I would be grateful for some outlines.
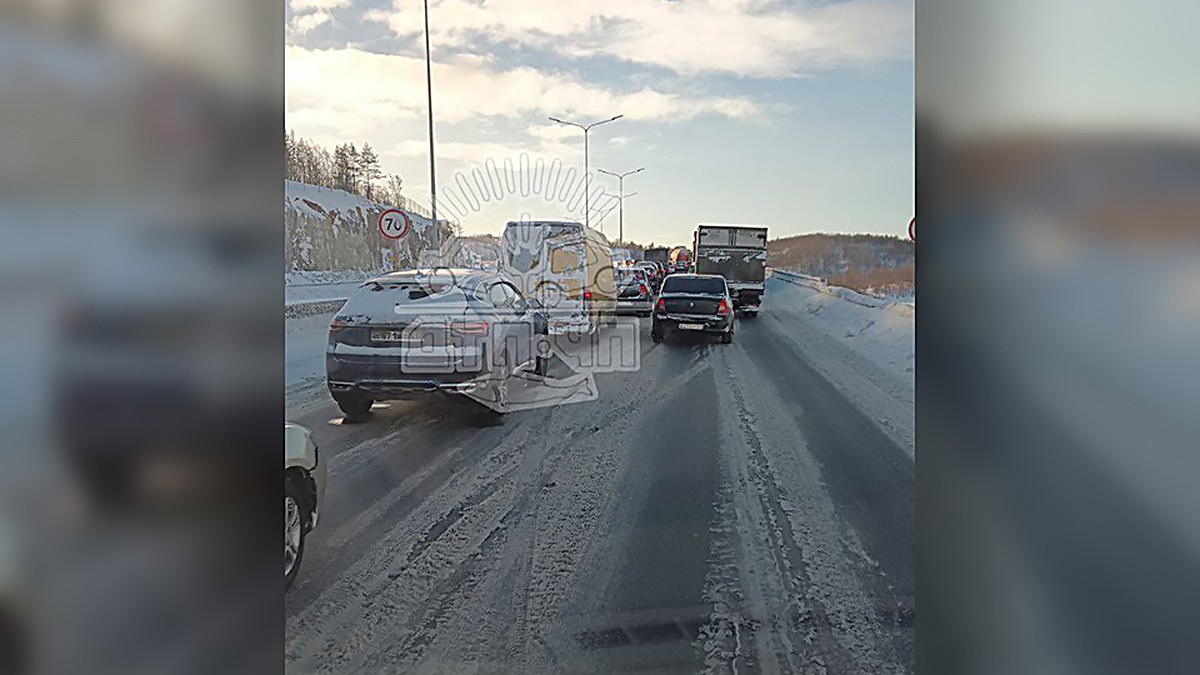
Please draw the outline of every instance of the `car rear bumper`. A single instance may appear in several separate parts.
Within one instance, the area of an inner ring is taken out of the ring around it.
[[[464,382],[451,382],[435,379],[401,379],[379,380],[341,381],[329,380],[328,385],[331,393],[335,395],[352,395],[368,397],[377,400],[398,400],[420,398],[439,395],[450,395],[470,393],[481,387],[487,379],[481,375]]]
[[[488,371],[481,358],[456,362],[435,372],[423,368],[413,369],[405,368],[397,358],[348,357],[326,354],[326,373],[329,390],[333,395],[360,395],[380,400],[418,398],[430,395],[465,393],[472,391],[486,378]]]
[[[706,333],[717,334],[726,333],[732,330],[733,321],[732,317],[671,315],[655,315],[654,329],[661,333],[667,331],[678,331],[682,333]],[[678,327],[682,325],[703,325],[704,329],[682,329]]]
[[[653,308],[653,302],[651,298],[618,298],[616,306],[616,310],[618,315],[635,314],[642,314],[649,313]]]

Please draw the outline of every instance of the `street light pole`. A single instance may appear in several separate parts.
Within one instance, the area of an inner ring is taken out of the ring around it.
[[[428,131],[431,193],[431,211],[434,228],[435,243],[440,251],[441,247],[440,227],[438,223],[436,189],[436,176],[432,89],[431,58],[429,24],[429,13],[428,0],[424,0],[424,18],[427,79]]]
[[[611,118],[595,122],[585,125],[577,122],[567,121],[553,117],[549,117],[550,120],[556,123],[579,128],[584,131],[585,149],[585,226],[590,227],[590,175],[589,152],[589,133],[592,128],[609,122],[615,121],[623,117],[623,114],[619,114]]]
[[[618,178],[619,184],[619,243],[623,242],[623,201],[625,196],[623,190],[623,181],[626,176],[635,174],[645,170],[645,166],[640,168],[622,173],[620,174],[602,169],[598,169],[599,172]]]

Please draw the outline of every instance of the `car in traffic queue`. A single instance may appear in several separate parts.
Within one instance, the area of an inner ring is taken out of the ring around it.
[[[641,317],[650,317],[653,307],[653,301],[652,282],[644,269],[633,267],[618,270],[617,275],[618,292],[617,303],[617,315],[635,315]]]
[[[700,335],[718,335],[725,344],[732,343],[734,334],[733,303],[725,278],[716,275],[672,274],[665,279],[655,304],[651,333],[652,340],[656,343],[661,342],[672,333],[688,333]]]
[[[297,424],[285,423],[284,466],[284,576],[285,590],[291,586],[297,576],[303,556],[305,542],[308,535],[318,522],[319,508],[324,499],[328,468],[320,460],[318,449],[309,430]]]
[[[547,334],[546,317],[503,275],[479,270],[442,268],[434,271],[414,270],[390,273],[362,283],[330,323],[326,353],[327,386],[348,423],[365,421],[375,401],[422,398],[437,395],[503,396],[508,378],[521,370],[542,373],[545,365],[535,346],[539,336]]]
[[[645,273],[651,291],[656,291],[657,287],[661,281],[661,271],[658,265],[651,261],[643,260],[635,262],[635,268],[640,270]]]

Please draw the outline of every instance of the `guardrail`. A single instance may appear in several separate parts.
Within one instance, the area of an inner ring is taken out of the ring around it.
[[[908,304],[868,296],[848,288],[829,285],[826,279],[789,271],[772,268],[768,268],[772,276],[777,276],[787,282],[807,287],[829,296],[838,298],[857,305],[865,307],[891,310],[905,316],[915,316],[915,308]]]
[[[284,319],[292,319],[337,312],[346,303],[346,298],[339,299],[305,300],[290,303],[284,306]]]

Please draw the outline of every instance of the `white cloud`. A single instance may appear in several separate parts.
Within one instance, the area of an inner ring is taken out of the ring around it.
[[[328,22],[331,18],[331,14],[327,12],[317,12],[295,16],[292,21],[291,28],[294,33],[301,35],[306,34],[314,30],[318,27]]]
[[[568,76],[526,67],[497,71],[485,59],[433,64],[435,114],[440,122],[458,122],[488,118],[516,119],[550,114],[600,119],[619,112],[630,120],[684,120],[708,113],[733,118],[748,118],[760,113],[758,105],[748,99],[733,97],[696,97],[666,93],[647,88],[625,94],[575,80]],[[285,50],[288,124],[301,129],[300,120],[338,130],[348,138],[377,124],[425,114],[425,60],[410,56],[371,53],[355,49],[313,50],[290,45]],[[534,134],[546,140],[554,140],[556,133],[546,129]]]
[[[314,10],[321,10],[326,11],[338,8],[349,6],[351,0],[290,0],[289,5],[293,12],[304,12]]]
[[[541,139],[548,142],[560,142],[566,139],[578,137],[580,131],[576,128],[554,123],[548,123],[531,126],[527,129],[527,133],[531,136]]]
[[[683,2],[632,0],[430,0],[431,34],[435,45],[466,51],[501,43],[535,47],[574,57],[606,56],[638,64],[662,67],[683,74],[711,72],[761,77],[793,76],[804,72],[911,56],[915,20],[912,0],[856,0],[794,9],[774,0],[690,0]],[[423,33],[423,12],[419,3],[394,1],[392,10],[368,11],[366,19],[386,23],[397,36],[415,36]]]

